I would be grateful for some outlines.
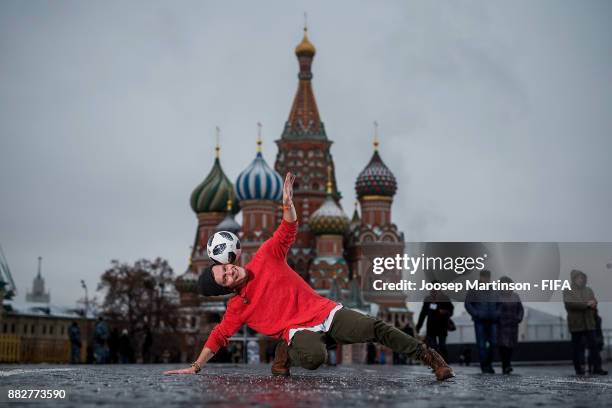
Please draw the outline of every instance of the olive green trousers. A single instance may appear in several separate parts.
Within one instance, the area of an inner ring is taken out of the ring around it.
[[[314,370],[327,361],[327,345],[332,343],[345,344],[377,342],[397,352],[404,353],[413,358],[418,358],[420,341],[396,328],[380,320],[343,307],[335,313],[330,329],[327,333],[302,330],[294,334],[288,350],[291,366],[300,366],[307,369]]]

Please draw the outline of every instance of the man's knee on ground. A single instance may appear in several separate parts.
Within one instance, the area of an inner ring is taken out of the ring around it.
[[[306,369],[311,370],[315,370],[326,362],[327,356],[327,352],[325,348],[321,348],[315,352],[314,350],[303,356],[301,360],[301,366]]]

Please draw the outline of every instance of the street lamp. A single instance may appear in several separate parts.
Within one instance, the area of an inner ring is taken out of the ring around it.
[[[84,280],[81,280],[81,285],[82,287],[85,291],[85,313],[84,317],[85,331],[85,362],[87,362],[88,354],[87,349],[89,345],[89,329],[88,318],[89,308],[88,289],[86,284]]]
[[[88,289],[86,284],[84,280],[81,280],[81,285],[82,287],[85,291],[85,317],[87,318],[88,313],[89,309],[88,293]]]

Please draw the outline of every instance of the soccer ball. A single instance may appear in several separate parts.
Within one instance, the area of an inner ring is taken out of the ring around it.
[[[217,264],[224,264],[233,263],[241,256],[241,246],[239,238],[234,233],[227,231],[218,231],[209,237],[207,244],[207,253],[210,259],[211,259]]]

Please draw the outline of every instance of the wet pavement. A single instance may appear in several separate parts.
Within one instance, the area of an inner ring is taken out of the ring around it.
[[[323,368],[313,371],[293,368],[291,377],[285,378],[272,377],[269,373],[269,365],[227,365],[214,364],[205,367],[199,375],[180,375],[166,376],[161,373],[169,368],[182,368],[182,365],[128,365],[96,366],[0,365],[0,405],[6,406],[8,389],[36,389],[65,390],[66,399],[31,399],[8,402],[10,406],[42,406],[46,405],[83,406],[204,406],[227,407],[246,406],[295,407],[370,407],[375,406],[396,407],[507,407],[554,406],[595,407],[612,406],[612,378],[597,376],[575,377],[570,366],[516,367],[513,375],[482,375],[476,367],[454,367],[458,377],[445,382],[437,382],[429,371],[421,366],[371,366],[349,365]]]

